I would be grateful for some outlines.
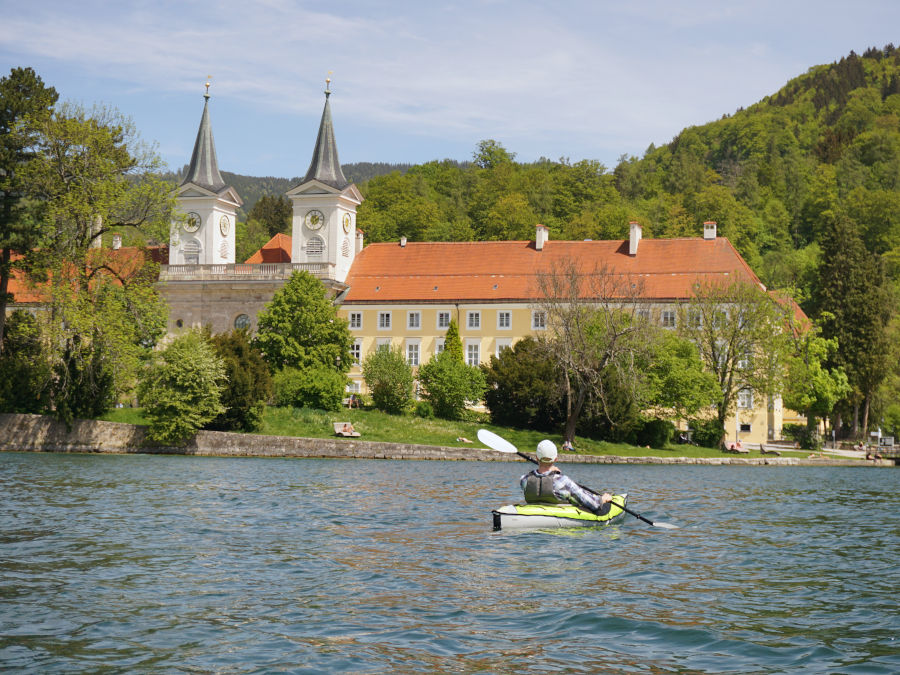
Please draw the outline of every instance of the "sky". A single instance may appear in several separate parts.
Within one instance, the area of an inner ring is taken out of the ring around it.
[[[540,159],[598,160],[612,170],[622,155],[642,156],[649,144],[664,145],[687,126],[704,124],[757,102],[809,68],[890,43],[900,46],[900,3],[896,0],[743,0],[570,0],[362,1],[240,0],[200,1],[0,0],[0,77],[15,67],[31,67],[68,102],[113,107],[133,120],[143,140],[151,144],[171,170],[188,164],[201,115],[206,81],[210,78],[210,112],[220,169],[240,174],[292,178],[306,174],[322,112],[326,77],[331,77],[331,108],[341,162],[425,162],[437,159],[470,160],[480,140],[495,139],[524,163]]]

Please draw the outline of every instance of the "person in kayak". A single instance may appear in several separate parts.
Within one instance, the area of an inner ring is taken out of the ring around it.
[[[520,482],[527,503],[570,503],[599,515],[604,515],[609,511],[611,504],[611,494],[596,495],[584,489],[562,473],[554,464],[557,457],[557,450],[554,443],[545,439],[538,444],[536,453],[539,463],[538,467],[521,477]]]

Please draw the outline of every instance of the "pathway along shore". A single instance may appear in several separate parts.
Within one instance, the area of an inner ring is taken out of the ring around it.
[[[161,446],[147,439],[145,427],[120,423],[77,419],[70,430],[62,423],[49,416],[17,414],[0,414],[0,451],[75,453],[136,454],[162,454],[227,457],[274,457],[445,460],[520,461],[518,457],[475,447],[446,447],[411,444],[388,443],[340,438],[329,439],[284,437],[209,431],[201,431],[183,447]],[[729,455],[707,458],[667,457],[632,457],[565,454],[559,458],[566,463],[631,464],[765,465],[772,466],[865,466],[892,467],[896,464],[890,459],[867,461],[832,457],[802,458],[768,456],[752,458]]]

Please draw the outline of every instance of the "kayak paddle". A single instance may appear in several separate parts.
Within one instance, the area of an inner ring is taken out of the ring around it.
[[[534,464],[540,464],[537,460],[520,451],[513,445],[509,441],[490,431],[485,429],[480,429],[477,433],[478,440],[493,450],[509,454],[515,454]],[[624,506],[620,506],[625,512],[654,527],[658,527],[664,529],[680,529],[677,525],[661,522],[656,522],[652,521],[638,513],[631,510]],[[588,487],[579,484],[579,487],[595,495],[601,494]]]

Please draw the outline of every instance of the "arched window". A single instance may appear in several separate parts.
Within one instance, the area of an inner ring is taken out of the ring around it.
[[[342,257],[350,257],[350,253],[351,249],[350,246],[350,242],[348,238],[345,238],[342,245]]]
[[[246,314],[241,314],[236,317],[234,321],[234,325],[235,329],[249,329],[251,324],[250,317]]]
[[[309,238],[307,245],[307,256],[311,258],[314,257],[320,257],[323,255],[325,246],[324,240],[320,237],[316,235]]]
[[[199,264],[199,259],[201,251],[201,246],[198,240],[192,239],[185,242],[182,250],[185,264]]]

